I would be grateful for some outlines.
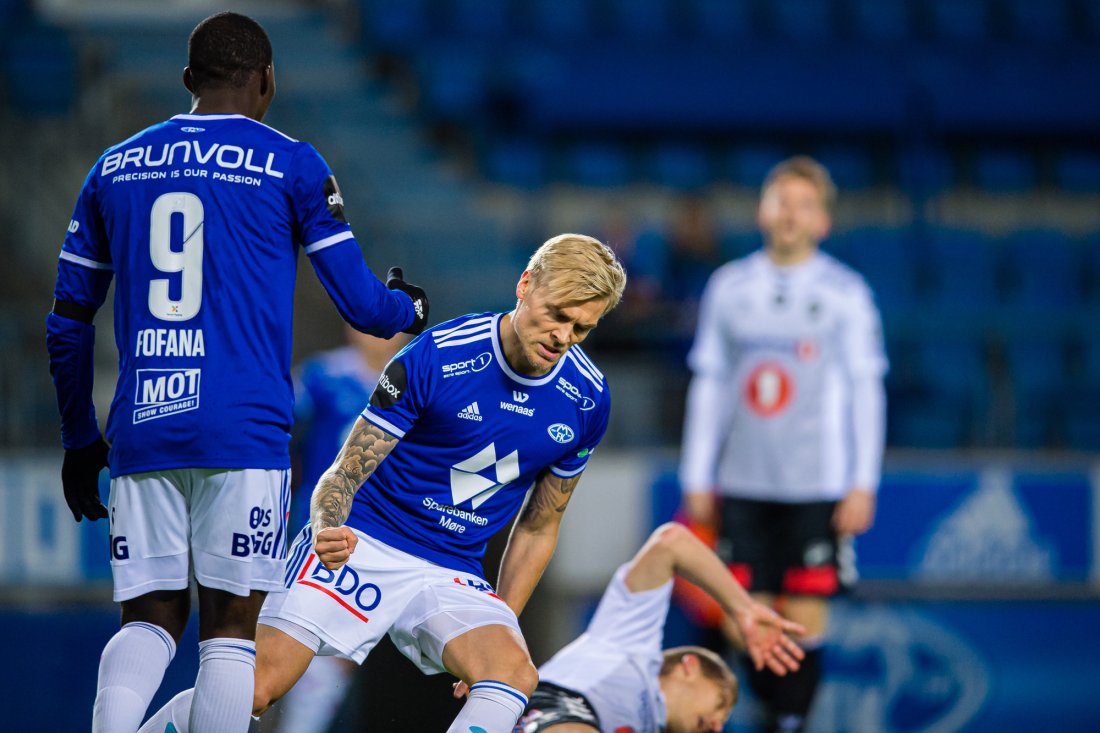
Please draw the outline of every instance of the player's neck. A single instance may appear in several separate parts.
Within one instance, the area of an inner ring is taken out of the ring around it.
[[[191,114],[220,114],[227,115],[238,114],[260,122],[262,115],[258,116],[257,105],[250,95],[246,95],[228,90],[219,90],[215,91],[207,91],[201,96],[192,96]]]
[[[788,267],[797,265],[805,262],[812,258],[817,251],[817,246],[813,244],[806,246],[791,248],[776,247],[770,244],[765,247],[765,254],[774,265],[781,267]]]

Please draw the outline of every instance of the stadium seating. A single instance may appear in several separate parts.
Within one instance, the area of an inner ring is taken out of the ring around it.
[[[1034,189],[1038,183],[1038,173],[1035,161],[1028,152],[1016,149],[979,150],[975,163],[975,183],[979,189],[996,193],[1021,193]]]

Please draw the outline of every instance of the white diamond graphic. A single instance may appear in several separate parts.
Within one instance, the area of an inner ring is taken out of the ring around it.
[[[455,506],[470,499],[475,510],[504,486],[520,476],[518,451],[514,451],[497,462],[495,444],[491,444],[475,455],[453,466],[450,470],[450,479],[453,502]],[[496,482],[482,476],[477,473],[495,464],[496,468]]]

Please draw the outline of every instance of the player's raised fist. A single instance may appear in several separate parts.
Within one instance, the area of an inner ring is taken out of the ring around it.
[[[358,542],[358,538],[352,530],[345,526],[326,528],[317,532],[314,538],[314,550],[322,564],[330,570],[337,570],[348,561]]]
[[[399,290],[409,296],[412,301],[414,313],[414,318],[412,322],[403,332],[415,335],[423,331],[427,324],[429,305],[428,299],[424,290],[418,286],[405,282],[402,267],[391,267],[387,272],[386,287],[392,290]]]

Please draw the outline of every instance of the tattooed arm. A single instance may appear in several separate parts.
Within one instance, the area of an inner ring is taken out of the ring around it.
[[[561,478],[544,469],[523,505],[511,533],[501,563],[497,592],[518,616],[528,601],[555,549],[562,517],[580,477]]]
[[[310,520],[314,538],[314,548],[319,560],[330,570],[335,570],[345,563],[353,551],[358,540],[354,533],[343,525],[350,513],[353,498],[362,484],[376,469],[397,443],[399,439],[359,417],[335,461],[320,478],[312,494]]]

